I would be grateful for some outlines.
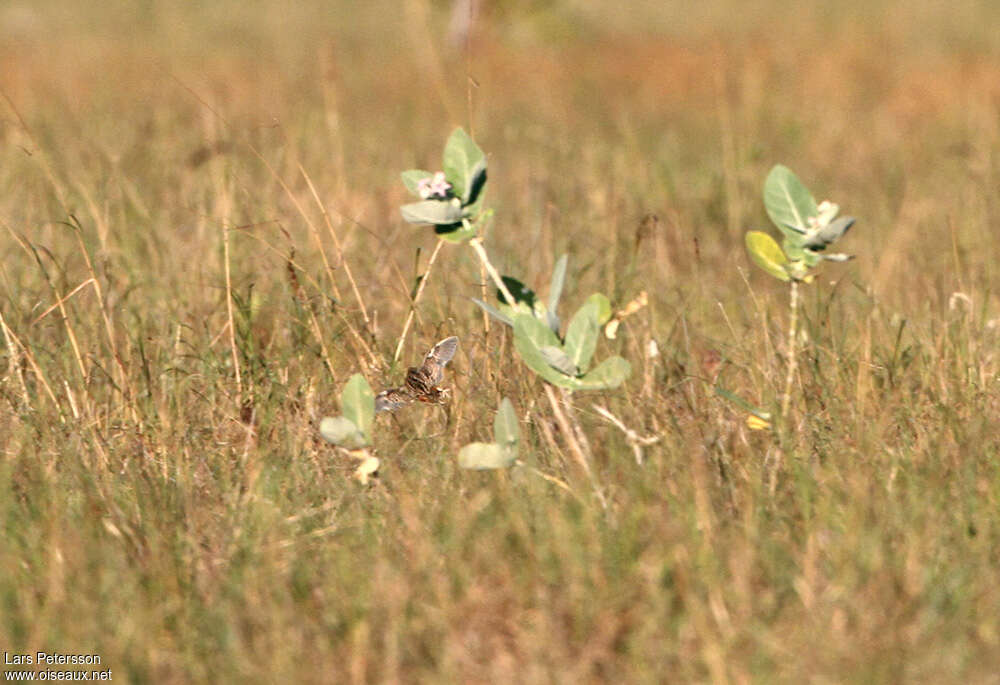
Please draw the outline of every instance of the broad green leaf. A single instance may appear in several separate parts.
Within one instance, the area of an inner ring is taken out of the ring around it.
[[[471,172],[470,182],[465,192],[462,196],[462,202],[464,206],[473,206],[477,204],[487,179],[487,166],[486,159],[484,156],[473,168]]]
[[[424,200],[422,201],[403,205],[400,209],[402,217],[407,222],[417,224],[432,224],[442,226],[451,226],[455,224],[461,225],[462,209],[457,200]]]
[[[767,176],[764,186],[764,202],[766,210],[773,223],[787,236],[793,240],[807,230],[809,217],[815,217],[818,213],[816,201],[809,191],[789,168],[782,165],[776,165]]]
[[[345,385],[341,395],[342,409],[345,418],[353,422],[365,437],[369,444],[372,440],[372,426],[374,418],[374,394],[369,384],[361,374],[354,374]]]
[[[631,372],[631,367],[628,361],[619,356],[615,356],[605,360],[582,377],[574,379],[570,387],[576,390],[598,390],[615,388],[622,384],[629,376]]]
[[[560,323],[557,311],[564,285],[568,259],[568,255],[564,254],[557,262],[553,271],[549,292],[547,317],[550,328],[558,334]]]
[[[516,460],[516,454],[513,450],[507,449],[495,443],[489,443],[475,442],[462,447],[458,455],[459,466],[464,469],[481,470],[492,470],[506,468],[512,465]]]
[[[596,304],[596,309],[598,325],[603,325],[611,319],[612,315],[612,309],[610,301],[608,297],[601,293],[594,293],[586,299],[586,304]]]
[[[348,449],[359,449],[366,446],[368,442],[363,432],[349,419],[343,416],[327,417],[322,419],[319,429],[321,436],[329,442]]]
[[[517,417],[512,404],[509,399],[503,398],[498,409],[495,419],[494,426],[494,435],[496,443],[502,447],[514,450],[516,455],[516,449],[519,441],[520,433]]]
[[[490,305],[475,298],[470,298],[472,301],[489,315],[498,321],[509,326],[513,326],[513,318],[502,312]],[[509,311],[510,307],[506,307]]]
[[[599,334],[598,313],[599,304],[588,300],[576,313],[570,321],[566,332],[564,348],[571,361],[584,374],[588,369],[595,350]]]
[[[401,177],[405,186],[411,194],[419,197],[418,185],[423,179],[433,177],[433,172],[417,169],[413,169],[402,172]]]
[[[501,304],[497,305],[497,310],[502,315],[512,320],[511,326],[513,324],[513,318],[519,314],[525,314],[534,316],[534,312],[524,303],[519,303],[512,307],[512,306],[505,304]]]
[[[475,170],[484,156],[483,152],[467,133],[461,128],[457,128],[451,135],[446,144],[443,157],[443,170],[448,181],[452,184],[455,195],[460,198],[466,197],[466,190],[470,187]]]
[[[792,240],[786,236],[783,240],[781,247],[788,261],[793,261],[803,260],[805,257],[805,250],[800,239]]]
[[[563,387],[571,387],[571,382],[575,380],[552,367],[539,349],[548,346],[558,347],[558,341],[554,333],[542,322],[528,314],[517,314],[514,318],[514,337],[515,347],[523,362],[533,371],[551,384]]]
[[[790,276],[785,267],[788,263],[788,259],[777,243],[769,234],[758,231],[751,231],[746,234],[745,240],[748,252],[755,263],[774,277],[786,282],[790,280]]]
[[[547,309],[541,302],[535,301],[534,306],[530,307],[524,302],[518,302],[516,306],[512,307],[505,304],[500,304],[496,307],[500,313],[512,318],[519,314],[527,314],[543,322],[548,325]],[[553,334],[558,337],[558,332],[553,330]]]
[[[579,368],[575,365],[567,354],[561,348],[554,346],[543,346],[538,349],[545,360],[549,365],[567,376],[575,377],[579,375]]]
[[[532,315],[524,314],[519,314],[514,317],[515,328],[518,328],[519,322],[521,329],[531,342],[539,348],[549,346],[561,347],[561,343],[555,333],[550,330],[544,323]]]
[[[557,337],[559,337],[559,333],[558,328],[554,329],[549,326],[550,320],[548,313],[548,310],[545,304],[536,300],[531,313],[533,314],[535,318],[546,323]]]
[[[823,257],[820,253],[815,252],[811,250],[804,250],[803,253],[802,261],[807,269],[814,267],[820,262],[822,261]],[[789,272],[794,276],[796,276],[796,269],[794,268],[795,264],[792,264],[793,268]],[[801,275],[797,276],[801,278]]]

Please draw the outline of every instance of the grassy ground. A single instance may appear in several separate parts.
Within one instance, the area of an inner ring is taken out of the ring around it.
[[[487,11],[466,49],[448,47],[444,3],[218,3],[68,4],[46,0],[0,7],[0,287],[5,347],[0,356],[0,650],[97,653],[118,682],[1000,682],[1000,468],[997,262],[1000,194],[1000,11],[987,2],[748,3],[710,0],[676,11],[650,2],[598,11],[583,2],[515,2]],[[646,289],[651,303],[598,351],[630,358],[635,372],[622,390],[574,397],[610,507],[604,511],[571,456],[539,381],[514,357],[509,332],[485,325],[471,302],[483,280],[471,249],[446,245],[432,271],[403,354],[408,364],[447,334],[461,337],[449,409],[417,407],[377,420],[378,483],[365,489],[351,479],[352,462],[317,437],[317,418],[338,413],[338,389],[358,370],[378,389],[402,376],[389,363],[435,236],[401,222],[399,170],[437,167],[441,144],[456,124],[470,128],[490,157],[489,203],[498,213],[485,245],[500,268],[543,290],[558,255],[571,253],[566,307],[601,289],[619,306]],[[801,359],[788,431],[750,432],[743,413],[712,393],[712,379],[762,405],[779,401],[787,356],[787,289],[747,262],[742,233],[767,226],[759,191],[769,168],[780,161],[860,220],[842,244],[857,260],[829,267],[804,291]],[[499,397],[509,396],[521,417],[528,463],[570,483],[572,495],[529,474],[464,473],[454,459],[462,444],[487,438]],[[639,466],[621,432],[596,415],[597,402],[644,435],[662,435]]]

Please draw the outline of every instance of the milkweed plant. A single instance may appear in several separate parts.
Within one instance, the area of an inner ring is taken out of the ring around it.
[[[811,192],[787,166],[777,165],[769,172],[764,184],[763,199],[768,216],[782,234],[781,246],[769,233],[761,231],[749,231],[744,239],[751,259],[762,269],[773,277],[789,284],[790,294],[789,304],[788,365],[781,410],[782,420],[786,417],[790,408],[792,384],[796,367],[796,349],[800,283],[810,283],[814,278],[813,269],[823,261],[843,262],[852,259],[850,254],[827,252],[828,248],[843,236],[855,223],[855,218],[847,216],[838,218],[840,206],[828,200],[817,203]],[[751,427],[763,428],[768,426],[770,417],[766,412],[756,410],[751,412]]]
[[[570,448],[590,480],[603,506],[607,504],[590,468],[590,450],[569,398],[573,391],[616,389],[631,375],[631,365],[620,356],[612,356],[591,367],[602,325],[618,322],[629,313],[623,311],[613,317],[609,299],[599,292],[590,296],[563,327],[557,311],[565,284],[568,256],[563,254],[555,266],[546,307],[520,280],[498,274],[481,243],[493,210],[484,208],[484,194],[487,180],[487,157],[465,130],[456,128],[448,138],[442,155],[441,170],[410,169],[401,173],[401,180],[415,200],[400,206],[401,217],[410,224],[432,226],[439,241],[414,294],[394,358],[398,360],[416,305],[442,243],[470,244],[496,287],[499,303],[494,306],[482,300],[472,300],[491,317],[512,328],[518,357],[541,379],[556,418],[564,428]],[[345,385],[341,397],[342,415],[322,419],[320,435],[361,462],[354,475],[364,483],[377,471],[380,461],[369,453],[376,403],[371,387],[360,374],[355,374]],[[484,470],[507,468],[519,462],[517,456],[520,439],[517,418],[509,399],[503,398],[494,421],[494,442],[469,444],[459,452],[459,465],[465,469]],[[532,468],[537,474],[567,489],[564,482]],[[551,388],[559,388],[563,394],[560,404]],[[610,326],[606,332],[608,338],[615,338]]]

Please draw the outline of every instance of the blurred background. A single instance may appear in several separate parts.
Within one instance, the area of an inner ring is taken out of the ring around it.
[[[455,124],[471,129],[491,157],[491,193],[504,224],[497,238],[539,222],[558,226],[554,245],[518,251],[526,261],[565,248],[578,228],[559,224],[569,207],[584,208],[598,245],[651,210],[680,234],[706,236],[702,250],[720,244],[728,255],[733,240],[762,219],[758,188],[767,169],[779,160],[789,164],[819,192],[834,191],[867,221],[855,238],[874,259],[889,240],[897,255],[922,233],[995,201],[999,37],[995,30],[1000,8],[987,1],[798,3],[760,2],[751,7],[720,0],[695,3],[636,2],[614,7],[563,1],[479,2],[468,35],[455,30],[469,4],[408,0],[396,3],[111,3],[7,2],[0,11],[4,94],[66,170],[86,164],[152,213],[194,201],[158,196],[150,172],[172,176],[183,193],[186,172],[218,154],[246,154],[237,143],[247,137],[277,164],[301,165],[333,195],[338,209],[380,235],[397,237],[402,229],[394,211],[402,196],[396,170],[415,165],[434,166],[441,142]],[[970,180],[983,196],[943,212],[954,199],[956,177]],[[21,207],[37,202],[37,188],[22,175],[12,186]],[[5,147],[5,169],[17,169],[26,162],[16,144]],[[246,197],[239,208],[247,222],[264,220]],[[19,133],[7,108],[3,136],[14,143]],[[882,284],[895,276],[896,259],[889,256]],[[262,191],[246,177],[244,191],[255,197]],[[169,223],[192,223],[177,214]]]
[[[997,682],[1000,470],[996,275],[1000,219],[1000,3],[989,0],[740,1],[594,3],[581,0],[481,0],[470,24],[468,4],[421,0],[351,2],[0,1],[0,310],[5,338],[0,389],[0,644],[5,649],[98,652],[124,682]],[[517,361],[503,328],[489,329],[467,298],[481,295],[479,263],[464,246],[444,246],[403,352],[403,368],[448,334],[463,338],[448,377],[455,392],[449,408],[380,416],[376,441],[384,466],[378,487],[357,488],[349,459],[316,438],[316,418],[339,413],[338,390],[358,370],[378,389],[401,379],[389,362],[436,237],[401,221],[402,169],[439,169],[442,145],[455,126],[465,126],[490,157],[486,204],[497,212],[484,244],[502,272],[519,277],[543,295],[558,256],[571,253],[563,315],[599,289],[620,307],[645,289],[651,302],[599,350],[631,359],[634,377],[620,391],[589,395],[578,404],[611,512],[602,511],[568,461],[535,377]],[[786,370],[787,287],[751,266],[742,243],[747,229],[770,230],[760,195],[764,178],[775,163],[788,164],[820,199],[832,199],[859,221],[837,247],[858,259],[824,267],[804,296],[794,432],[748,431],[744,412],[713,394],[715,379],[753,403],[774,404]],[[486,439],[499,397],[510,397],[523,421],[528,463],[572,481],[573,496],[542,481],[459,471],[453,456],[467,442]],[[637,432],[662,437],[640,468],[622,434],[590,409],[600,401]]]
[[[239,142],[249,140],[293,183],[300,163],[339,212],[364,226],[351,237],[389,247],[414,231],[400,223],[395,209],[404,196],[396,172],[412,166],[436,167],[441,143],[453,126],[464,125],[491,155],[491,199],[498,212],[497,251],[515,272],[546,272],[557,255],[585,234],[595,259],[623,230],[630,231],[648,211],[658,214],[664,234],[657,257],[686,275],[694,235],[704,258],[746,264],[736,241],[747,228],[762,226],[760,184],[772,163],[790,164],[819,195],[835,193],[845,210],[863,218],[852,238],[877,291],[930,256],[915,255],[957,230],[959,249],[973,248],[987,238],[982,212],[996,216],[999,7],[985,0],[870,2],[738,3],[722,0],[688,3],[639,2],[610,6],[568,1],[478,2],[468,34],[460,32],[469,2],[211,2],[60,3],[7,1],[0,11],[3,92],[67,176],[82,165],[101,174],[107,192],[121,194],[128,207],[184,243],[185,229],[205,213],[193,188],[211,159],[249,155]],[[7,220],[25,218],[47,183],[30,173],[14,112],[4,111],[4,170],[15,175]],[[256,160],[238,168],[237,224],[280,218],[263,210],[276,186]],[[932,279],[929,296],[946,297],[948,288]]]

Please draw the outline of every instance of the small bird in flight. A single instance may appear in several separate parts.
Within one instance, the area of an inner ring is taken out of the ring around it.
[[[444,376],[444,369],[454,356],[457,349],[458,339],[455,335],[439,342],[429,351],[420,367],[409,367],[403,386],[384,390],[375,397],[375,412],[394,411],[415,401],[433,404],[442,404],[450,393],[450,389],[438,387]]]

